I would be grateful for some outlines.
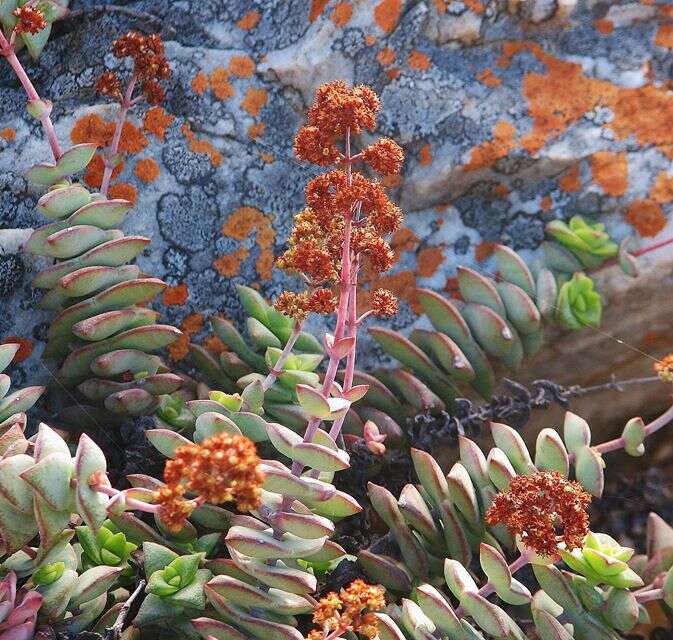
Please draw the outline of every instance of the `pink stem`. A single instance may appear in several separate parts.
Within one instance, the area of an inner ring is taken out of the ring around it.
[[[344,332],[348,318],[351,283],[351,249],[350,245],[352,224],[353,210],[344,213],[344,224],[341,267],[339,300],[337,310],[337,317],[333,340],[337,341],[344,337]],[[330,391],[334,382],[338,368],[340,357],[332,351],[323,382],[321,392],[325,398],[329,397]],[[347,166],[348,184],[352,184],[352,163],[350,137],[350,127],[346,131],[345,153],[345,162]],[[310,418],[303,438],[303,442],[312,442],[322,420],[315,418]],[[298,476],[302,473],[304,466],[298,462],[293,462],[291,469],[293,475]],[[285,496],[279,510],[284,511],[288,509],[292,502],[293,498]]]
[[[673,405],[657,418],[645,426],[645,437],[649,436],[670,423],[673,419]],[[593,448],[600,454],[608,453],[622,449],[626,444],[623,437],[620,437],[597,445]],[[575,455],[570,453],[569,458],[571,462],[574,461]]]
[[[673,243],[673,238],[669,238],[653,244],[636,250],[630,253],[635,257],[639,257],[640,256],[659,249]]]
[[[29,104],[42,101],[38,93],[33,84],[15,53],[13,45],[7,40],[0,29],[0,55],[4,56],[14,72],[24,89],[27,95]],[[45,108],[43,113],[39,119],[52,151],[53,156],[56,161],[61,157],[62,153],[53,124],[50,117],[49,109]]]
[[[131,77],[125,93],[121,102],[115,129],[110,147],[104,154],[104,171],[100,191],[103,196],[107,196],[110,182],[114,169],[117,164],[117,157],[122,131],[128,112],[133,106],[132,94],[137,81],[137,77],[134,73]]]
[[[641,604],[652,601],[660,600],[664,598],[664,590],[661,588],[645,591],[641,591],[635,594],[636,601]]]
[[[299,336],[302,324],[295,321],[292,332],[279,358],[262,383],[263,390],[266,391],[272,386],[277,378],[282,372],[284,365],[291,353],[295,343]]]
[[[515,560],[509,565],[510,574],[513,574],[530,563],[531,556],[524,552]],[[495,589],[494,585],[489,581],[479,589],[478,594],[485,598],[493,593]],[[464,609],[461,604],[455,611],[456,616],[459,618],[464,615]]]

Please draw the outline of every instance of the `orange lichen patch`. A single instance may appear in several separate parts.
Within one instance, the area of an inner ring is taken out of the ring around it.
[[[214,355],[218,355],[228,350],[219,337],[215,335],[211,335],[203,341],[203,346]]]
[[[161,140],[164,140],[168,127],[172,124],[175,119],[173,115],[166,113],[164,109],[160,106],[155,106],[148,110],[144,118],[143,124],[145,131],[155,136]]]
[[[579,192],[581,188],[580,173],[580,169],[579,164],[576,164],[565,174],[559,179],[559,185],[561,190],[567,193],[572,193]]]
[[[660,205],[652,200],[636,200],[630,206],[625,216],[626,221],[634,227],[641,237],[655,237],[665,226],[667,221],[665,216],[662,212]]]
[[[603,151],[592,154],[591,158],[592,178],[603,190],[606,195],[616,197],[624,195],[628,187],[628,161],[626,153],[614,153],[607,151]]]
[[[229,62],[228,69],[231,74],[238,77],[247,78],[251,78],[255,70],[255,62],[248,56],[238,56],[232,56]]]
[[[335,5],[331,13],[330,18],[335,25],[340,28],[345,26],[351,19],[353,10],[350,2],[343,1]]]
[[[610,35],[614,30],[614,23],[611,21],[605,18],[596,20],[593,24],[597,31],[604,35]]]
[[[548,195],[542,198],[540,202],[540,206],[543,211],[546,211],[550,209],[552,204],[552,200],[550,196]]]
[[[240,248],[230,254],[226,254],[215,260],[213,263],[214,268],[224,277],[232,277],[238,275],[241,264],[247,257],[249,253],[245,248]]]
[[[88,143],[95,143],[101,147],[107,146],[111,141],[114,129],[114,124],[105,122],[98,114],[88,114],[78,119],[75,123],[70,134],[71,141],[75,144]]]
[[[673,129],[668,124],[673,118],[673,95],[665,89],[651,85],[634,88],[620,87],[606,81],[593,79],[584,75],[580,64],[560,60],[548,54],[537,43],[509,42],[503,45],[503,55],[499,61],[500,66],[508,66],[513,55],[523,51],[528,51],[547,67],[547,73],[527,73],[523,82],[523,93],[527,99],[533,123],[532,131],[520,141],[522,146],[532,154],[540,150],[548,140],[558,137],[587,112],[599,106],[604,106],[612,110],[614,118],[607,126],[613,130],[617,138],[622,140],[634,136],[641,146],[655,146],[669,158],[673,158]]]
[[[260,154],[260,158],[263,162],[267,163],[271,163],[273,162],[275,158],[274,158],[273,154],[265,152],[264,152]]]
[[[666,17],[673,18],[673,5],[665,6],[661,5],[659,8],[660,14],[661,16]]]
[[[500,183],[494,187],[494,193],[499,197],[503,198],[507,197],[508,194],[509,196],[510,191],[509,187],[505,184],[504,183]]]
[[[221,154],[211,143],[206,140],[197,139],[192,131],[190,126],[188,123],[184,123],[181,128],[182,135],[188,140],[190,151],[197,153],[201,153],[209,155],[212,166],[218,167],[222,164],[223,158]]]
[[[153,158],[146,158],[137,161],[134,171],[135,175],[142,181],[146,183],[154,182],[160,176],[160,169],[158,164]]]
[[[118,183],[111,186],[108,191],[108,195],[110,199],[124,199],[134,204],[137,202],[137,191],[135,187],[127,183]]]
[[[483,84],[490,87],[496,87],[501,85],[502,83],[501,79],[493,73],[493,71],[489,68],[488,68],[477,74],[476,79]]]
[[[103,158],[100,154],[96,154],[90,162],[83,177],[84,182],[90,187],[94,188],[98,188],[101,186],[104,169],[104,163]],[[111,179],[116,179],[124,168],[124,162],[120,161],[115,167],[112,172]]]
[[[247,90],[244,98],[241,102],[241,108],[254,117],[258,116],[261,110],[265,105],[267,101],[267,91],[264,89],[259,89],[251,87]]]
[[[273,245],[275,238],[275,232],[270,217],[253,207],[243,206],[233,212],[221,228],[222,235],[241,241],[247,239],[254,231],[256,235],[256,242],[260,249],[260,254],[255,265],[260,278],[267,280],[271,278],[274,258],[273,253]]]
[[[482,14],[485,9],[483,4],[478,0],[464,0],[465,6],[472,11],[477,14]]]
[[[669,335],[667,331],[655,330],[651,330],[643,335],[641,339],[641,346],[652,346],[658,344],[668,344]]]
[[[419,239],[411,229],[407,227],[402,227],[393,234],[390,244],[394,251],[395,251],[396,259],[399,259],[400,254],[404,251],[413,251],[418,247]]]
[[[444,15],[442,14],[446,13],[447,7],[451,2],[451,0],[433,0],[434,5],[439,15]]]
[[[329,0],[312,0],[311,3],[309,15],[309,21],[312,23],[321,15]]]
[[[239,28],[247,31],[255,28],[259,22],[261,15],[258,11],[254,10],[250,10],[240,19],[236,23]]]
[[[27,359],[31,354],[33,350],[33,344],[32,340],[16,336],[8,336],[0,340],[0,344],[19,344],[19,348],[14,356],[12,363],[19,363]]]
[[[399,68],[392,68],[386,71],[386,73],[387,77],[391,80],[395,80],[400,75],[401,71]]]
[[[516,130],[511,123],[504,121],[500,121],[493,127],[493,140],[487,141],[472,149],[470,160],[464,167],[465,172],[472,171],[492,166],[497,160],[506,156],[515,146],[515,140]]]
[[[139,153],[141,151],[148,145],[149,141],[139,128],[128,121],[125,121],[122,127],[122,132],[119,147],[120,151],[133,154]]]
[[[235,96],[235,91],[229,80],[230,75],[228,70],[223,67],[218,67],[210,74],[210,84],[214,94],[217,99],[223,101]]]
[[[377,25],[386,33],[391,33],[396,26],[400,16],[402,7],[402,4],[401,0],[381,0],[376,6],[374,10],[374,18]]]
[[[474,254],[475,258],[478,262],[482,262],[489,258],[493,254],[496,243],[484,241],[476,245]]]
[[[184,318],[181,324],[181,329],[183,333],[179,338],[167,347],[171,360],[176,361],[182,360],[189,354],[189,342],[191,336],[202,329],[204,321],[202,314],[190,314]]]
[[[396,57],[394,50],[389,47],[385,47],[378,52],[376,57],[378,62],[383,66],[387,66],[393,63]]]
[[[358,308],[360,312],[368,310],[369,306],[369,292],[380,288],[390,290],[398,299],[407,301],[416,313],[421,313],[422,309],[417,300],[415,291],[418,285],[416,272],[411,270],[405,270],[392,274],[383,275],[367,273],[363,279],[364,283],[368,285],[368,292],[362,291],[362,295],[358,299]]]
[[[424,53],[417,50],[413,50],[410,54],[407,59],[407,63],[409,67],[417,71],[428,71],[431,66],[431,61],[429,57]]]
[[[461,292],[460,294],[460,289],[457,277],[448,277],[445,283],[444,289],[449,295],[452,299],[463,300]]]
[[[265,123],[254,123],[248,127],[247,133],[250,138],[255,139],[263,135],[265,130]]]
[[[671,49],[673,49],[673,24],[665,24],[660,26],[655,37],[655,44],[660,47]]]
[[[175,306],[184,305],[188,298],[189,293],[187,284],[182,283],[173,287],[169,287],[165,289],[162,295],[163,304],[171,306]]]
[[[442,263],[444,259],[442,247],[434,246],[421,249],[417,256],[417,269],[419,277],[429,277],[434,274]]]
[[[16,136],[16,132],[14,129],[10,128],[3,128],[0,132],[0,138],[1,138],[7,141],[11,141],[15,140]]]
[[[420,149],[419,156],[419,163],[423,166],[429,165],[432,161],[431,144],[427,143]]]
[[[199,95],[203,95],[210,85],[209,77],[203,71],[199,71],[196,75],[191,82],[191,86],[195,93]]]
[[[665,204],[673,202],[673,176],[669,176],[665,171],[661,171],[657,175],[653,186],[648,198],[660,204]]]
[[[371,34],[368,34],[365,38],[365,43],[367,46],[371,46],[375,44],[377,41],[377,37]]]
[[[381,184],[386,188],[393,188],[397,187],[401,184],[402,180],[401,174],[392,174],[390,175],[382,176],[380,180]]]

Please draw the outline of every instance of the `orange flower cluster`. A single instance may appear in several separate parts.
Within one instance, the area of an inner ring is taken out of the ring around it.
[[[588,533],[589,518],[587,510],[592,498],[577,481],[570,481],[557,471],[550,472],[537,472],[531,476],[519,475],[511,481],[508,491],[498,494],[486,514],[486,523],[492,526],[503,522],[515,536],[519,536],[524,545],[545,556],[557,556],[559,543],[563,543],[568,551],[582,546],[584,539]]]
[[[398,302],[393,293],[385,289],[377,289],[371,294],[370,302],[373,313],[377,316],[394,316],[398,311]]]
[[[277,260],[277,266],[291,273],[302,274],[311,288],[322,287],[320,295],[283,293],[276,303],[278,311],[301,320],[310,312],[330,313],[334,310],[333,297],[324,292],[328,287],[336,288],[340,283],[346,229],[349,229],[350,259],[359,266],[366,259],[374,271],[381,273],[389,269],[394,261],[394,253],[384,237],[400,228],[403,213],[389,199],[381,183],[351,169],[356,161],[364,161],[375,171],[387,175],[400,172],[404,152],[392,139],[383,138],[353,156],[351,149],[351,136],[374,128],[380,105],[377,95],[366,86],[348,87],[343,81],[335,81],[321,86],[316,93],[315,100],[308,113],[308,124],[300,129],[294,141],[294,152],[299,158],[321,166],[335,165],[331,170],[312,179],[305,188],[306,208],[295,216],[295,225],[288,241],[289,249]],[[394,313],[392,294],[376,298],[387,311]]]
[[[166,59],[164,45],[160,35],[156,34],[145,36],[136,32],[130,32],[113,42],[112,51],[116,58],[132,58],[134,63],[133,75],[140,80],[142,93],[149,104],[154,105],[160,104],[165,99],[165,93],[158,80],[164,80],[171,76],[170,65]],[[118,101],[122,100],[122,84],[116,73],[108,71],[101,76],[96,86],[99,92]]]
[[[15,34],[28,34],[35,35],[47,27],[45,16],[39,9],[29,5],[25,5],[14,10],[13,14],[18,20],[14,28]]]
[[[260,504],[263,475],[260,469],[260,461],[253,442],[244,436],[222,433],[205,440],[200,444],[185,445],[177,448],[174,459],[167,461],[164,470],[164,480],[167,485],[155,494],[155,503],[162,505],[159,514],[163,522],[173,530],[179,530],[194,507],[194,503],[187,501],[183,498],[186,491],[198,494],[202,500],[215,504],[234,501],[239,511],[249,511],[257,508]]]
[[[655,361],[654,367],[655,371],[661,380],[665,382],[673,382],[673,354],[669,354],[656,362]]]
[[[331,592],[321,599],[314,609],[313,623],[321,626],[321,630],[311,630],[306,640],[322,640],[335,632],[342,633],[349,631],[359,634],[371,640],[378,638],[378,620],[373,612],[382,610],[385,606],[384,587],[377,585],[370,585],[358,578],[347,587],[341,589],[339,593]]]

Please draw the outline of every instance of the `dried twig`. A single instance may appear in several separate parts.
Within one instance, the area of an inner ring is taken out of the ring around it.
[[[129,613],[134,602],[143,591],[146,584],[146,582],[143,578],[138,584],[136,588],[123,605],[119,612],[116,620],[112,627],[106,629],[105,640],[119,640],[122,631]]]

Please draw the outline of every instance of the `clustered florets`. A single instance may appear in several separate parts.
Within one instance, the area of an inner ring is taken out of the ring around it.
[[[156,34],[145,36],[136,32],[130,32],[113,42],[112,51],[116,58],[132,58],[134,63],[133,74],[141,83],[141,90],[148,103],[152,105],[160,104],[165,99],[165,93],[158,81],[170,78],[171,71],[170,66],[165,56],[165,49],[160,35]],[[122,83],[115,72],[107,71],[102,74],[97,83],[96,88],[101,94],[118,101],[122,101]]]
[[[166,526],[173,530],[179,530],[195,507],[195,502],[184,500],[184,494],[188,491],[199,495],[200,499],[215,504],[234,501],[239,511],[249,511],[257,508],[260,504],[263,476],[254,443],[244,436],[222,433],[207,439],[199,444],[184,445],[176,449],[174,459],[167,461],[164,470],[165,486],[155,493],[155,503],[160,505],[159,515]]]
[[[654,367],[655,371],[661,380],[665,382],[673,382],[673,354],[668,354],[661,359],[655,362]]]
[[[308,114],[308,124],[300,129],[294,141],[294,151],[299,158],[321,166],[337,165],[337,167],[311,180],[305,188],[306,208],[295,216],[295,225],[288,241],[289,249],[277,260],[277,265],[288,272],[303,274],[310,287],[336,287],[340,276],[344,236],[347,222],[350,229],[350,250],[359,267],[361,259],[365,259],[377,274],[388,270],[394,262],[394,254],[384,237],[400,228],[403,213],[389,199],[381,183],[350,169],[355,160],[362,160],[377,172],[388,175],[400,172],[404,152],[393,140],[382,138],[356,155],[350,155],[350,136],[375,127],[380,104],[377,95],[366,86],[350,88],[340,80],[320,86]],[[276,301],[276,309],[301,321],[309,312],[328,313],[334,311],[333,297],[323,293],[318,296],[286,292]],[[371,296],[387,314],[394,313],[393,293]],[[348,139],[343,152],[337,145],[346,135]]]
[[[373,612],[379,611],[385,607],[385,589],[378,585],[369,585],[361,579],[357,579],[348,586],[341,589],[339,593],[331,592],[321,599],[314,609],[313,623],[322,627],[318,630],[311,630],[306,640],[322,640],[334,632],[344,633],[351,631],[372,640],[378,637],[378,620]]]
[[[46,28],[47,22],[43,13],[38,9],[30,5],[25,5],[14,10],[13,15],[17,18],[17,22],[14,28],[15,34],[29,34],[34,35]]]
[[[558,554],[559,544],[563,543],[568,551],[582,546],[584,539],[588,533],[589,519],[587,509],[591,501],[591,495],[586,492],[578,482],[569,480],[558,472],[538,472],[530,476],[520,475],[513,478],[507,491],[496,496],[486,515],[486,523],[492,526],[503,522],[514,535],[518,536],[523,544],[541,555],[554,556]]]

